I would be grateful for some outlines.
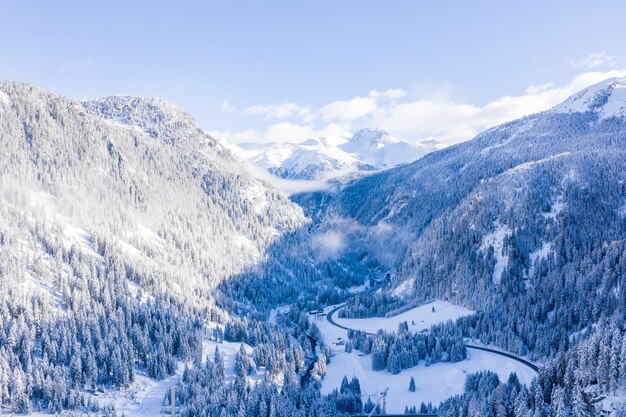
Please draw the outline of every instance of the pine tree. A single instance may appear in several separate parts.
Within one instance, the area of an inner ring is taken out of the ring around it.
[[[24,383],[23,378],[23,373],[20,369],[16,369],[14,373],[11,390],[11,406],[14,411],[21,414],[28,413],[31,411],[31,402],[27,394]]]
[[[581,387],[579,385],[575,385],[572,394],[572,417],[588,417],[589,415],[587,409],[587,405],[585,401]]]
[[[214,361],[216,374],[219,381],[223,381],[225,376],[225,371],[224,362],[221,354],[219,350],[218,346],[216,346],[214,356]]]
[[[414,392],[416,391],[416,387],[415,380],[413,376],[410,377],[409,390],[410,392]]]
[[[527,390],[524,386],[520,391],[515,400],[513,407],[515,417],[525,417],[529,415],[528,396]]]
[[[553,389],[551,397],[551,403],[554,417],[567,417],[567,409],[565,400],[565,392],[561,387],[557,387]]]

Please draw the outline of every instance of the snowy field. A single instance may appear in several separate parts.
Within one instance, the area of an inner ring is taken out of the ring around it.
[[[498,355],[474,349],[468,349],[468,359],[457,363],[439,363],[426,367],[423,363],[415,367],[403,370],[398,374],[394,375],[386,371],[373,371],[371,363],[371,355],[360,356],[357,352],[348,353],[342,352],[336,352],[327,367],[327,374],[322,383],[321,393],[326,394],[339,387],[343,376],[351,377],[356,376],[360,381],[364,403],[371,394],[372,401],[376,401],[376,393],[382,392],[385,388],[389,388],[387,399],[387,413],[403,413],[406,406],[418,405],[422,402],[431,402],[436,405],[453,395],[463,393],[465,379],[468,374],[484,370],[491,370],[497,373],[501,380],[506,380],[511,372],[516,372],[521,382],[526,384],[530,383],[535,374],[531,369],[514,360]],[[415,378],[416,386],[416,392],[410,392],[408,388],[411,375]]]
[[[360,319],[350,319],[338,317],[338,313],[333,316],[335,322],[346,327],[365,331],[369,333],[375,333],[380,329],[388,331],[397,331],[399,323],[406,321],[411,331],[416,332],[429,328],[435,324],[457,319],[464,316],[471,315],[473,311],[463,307],[454,305],[445,301],[436,300],[436,301],[420,306],[416,307],[396,316],[385,318],[380,317]]]
[[[468,348],[468,359],[457,363],[438,363],[427,367],[422,363],[415,367],[403,370],[398,374],[394,375],[386,371],[373,371],[370,355],[363,355],[356,351],[345,353],[344,346],[336,344],[338,338],[347,339],[347,331],[337,327],[328,322],[325,317],[314,320],[321,332],[325,342],[330,346],[333,352],[321,390],[325,395],[340,386],[342,378],[356,376],[360,381],[364,403],[371,394],[373,402],[376,400],[376,394],[389,387],[387,399],[387,413],[403,413],[406,406],[418,406],[422,402],[431,402],[434,406],[453,395],[463,393],[466,375],[479,371],[490,370],[496,372],[502,380],[506,380],[511,372],[516,372],[522,383],[529,384],[535,375],[531,369],[516,361],[493,353]],[[388,318],[340,319],[334,316],[336,322],[347,327],[375,333],[378,328],[396,332],[399,323],[406,320],[411,331],[420,331],[438,323],[471,314],[471,310],[439,300],[409,310],[397,316]],[[416,392],[410,392],[408,388],[411,375],[415,378]],[[333,309],[328,307],[325,312]]]

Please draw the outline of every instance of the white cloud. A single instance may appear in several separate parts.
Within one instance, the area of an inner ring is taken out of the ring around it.
[[[572,62],[573,66],[579,68],[586,68],[593,69],[601,67],[612,67],[615,65],[615,61],[614,57],[610,56],[606,51],[602,51],[589,54],[588,56],[581,60]]]
[[[378,97],[382,98],[386,98],[392,100],[396,100],[405,96],[406,92],[402,89],[388,89],[388,90],[381,92],[380,92],[376,90],[372,90],[368,93],[370,97],[378,98]]]
[[[346,240],[344,235],[341,231],[330,230],[313,236],[312,241],[318,260],[335,259],[342,253],[346,245]]]
[[[626,77],[626,69],[600,72],[587,72],[578,76],[567,85],[557,87],[550,83],[539,86],[530,85],[522,96],[503,96],[482,106],[455,102],[443,97],[428,98],[400,104],[388,109],[385,119],[379,125],[400,138],[414,138],[420,140],[432,138],[437,140],[444,145],[449,145],[470,139],[485,129],[531,114],[546,110],[558,104],[577,91],[611,77]]]
[[[364,98],[362,97],[357,97],[350,100],[340,101],[335,101],[320,108],[319,112],[324,120],[332,120],[351,121],[366,116],[375,112],[377,108],[377,102],[375,98],[371,97]]]
[[[246,110],[246,114],[253,115],[262,116],[266,119],[283,119],[295,116],[302,118],[306,123],[312,121],[310,108],[302,107],[294,103],[283,103],[281,104],[257,105],[250,106]]]
[[[298,143],[310,138],[323,137],[328,138],[335,142],[341,142],[351,135],[350,124],[334,123],[325,124],[318,128],[312,124],[303,124],[288,122],[286,121],[273,124],[268,127],[263,131],[252,129],[240,132],[234,132],[230,130],[222,131],[209,131],[208,133],[217,138],[221,138],[232,143],[240,143],[253,142],[257,143],[280,142],[293,142]]]
[[[502,96],[482,105],[461,102],[453,99],[447,86],[409,100],[405,91],[400,89],[392,89],[381,92],[371,90],[366,97],[356,97],[352,99],[336,101],[320,106],[317,110],[290,103],[279,105],[257,106],[248,112],[265,118],[300,117],[299,121],[283,121],[269,125],[263,130],[252,129],[242,132],[218,132],[217,135],[235,143],[244,142],[300,142],[311,137],[326,137],[339,142],[350,136],[350,132],[362,127],[381,127],[400,139],[414,142],[428,140],[436,140],[444,147],[470,139],[483,130],[514,119],[549,109],[576,92],[608,78],[626,76],[626,69],[606,71],[589,71],[581,74],[565,85],[558,86],[552,83],[528,86],[522,94]],[[300,115],[305,108],[311,117],[305,120]]]

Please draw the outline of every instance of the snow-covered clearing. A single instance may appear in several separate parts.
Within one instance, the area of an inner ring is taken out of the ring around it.
[[[456,363],[438,363],[427,367],[422,364],[402,371],[398,374],[394,375],[386,371],[372,371],[371,355],[360,356],[355,352],[350,353],[336,352],[327,367],[327,373],[323,381],[321,390],[324,394],[329,393],[334,389],[340,387],[343,376],[351,377],[355,376],[359,379],[364,401],[372,394],[372,401],[376,400],[375,394],[389,388],[387,399],[387,413],[403,413],[406,406],[418,405],[422,402],[431,402],[436,405],[453,395],[463,393],[465,379],[468,374],[484,370],[491,370],[497,373],[501,380],[506,380],[511,372],[516,372],[521,382],[526,384],[530,383],[535,374],[531,369],[514,360],[491,353],[473,349],[468,349],[469,359]],[[410,392],[408,388],[411,375],[415,378],[416,386],[416,392]]]
[[[534,251],[530,255],[530,266],[528,276],[532,276],[538,262],[542,260],[547,258],[550,253],[552,249],[552,242],[544,242],[540,248]]]
[[[489,247],[493,247],[496,262],[493,273],[493,283],[499,283],[505,268],[508,264],[509,257],[508,252],[504,250],[504,239],[512,235],[512,231],[508,225],[502,224],[496,221],[494,231],[484,236],[480,248],[485,254]]]
[[[137,376],[136,380],[127,390],[120,392],[110,392],[109,394],[118,414],[123,414],[127,416],[156,416],[160,415],[163,401],[169,389],[179,381],[182,376],[185,365],[180,363],[176,374],[160,381],[156,381],[143,375]],[[235,355],[239,350],[241,343],[225,342],[219,343],[212,341],[205,341],[203,344],[203,361],[206,360],[207,355],[212,359],[216,347],[218,347],[224,360],[226,380],[229,382],[235,379]],[[263,378],[258,375],[250,378],[253,382]],[[249,345],[244,345],[247,353],[251,353],[252,349]],[[99,400],[104,404],[108,401]]]
[[[0,104],[3,104],[7,106],[8,108],[11,104],[11,101],[8,95],[2,91],[0,91]],[[2,105],[1,107],[0,105],[0,111],[1,109]]]
[[[128,417],[146,416],[160,416],[164,400],[170,388],[179,382],[185,368],[185,363],[180,363],[175,374],[161,381],[157,381],[148,377],[144,374],[136,374],[135,381],[127,388],[118,391],[114,390],[93,396],[101,405],[113,404],[118,415],[124,415]],[[203,361],[208,357],[212,359],[217,346],[224,360],[226,381],[231,383],[235,378],[235,356],[240,348],[241,343],[227,342],[218,343],[213,341],[204,341],[203,346]],[[254,383],[263,379],[263,373],[259,371],[257,375],[249,377],[249,382]],[[244,345],[248,354],[252,353],[252,347]]]
[[[559,196],[554,203],[551,208],[551,211],[543,214],[544,217],[552,220],[556,220],[557,216],[562,212],[566,205],[563,201],[563,196]]]
[[[268,322],[275,325],[277,324],[277,316],[279,315],[286,314],[289,310],[291,306],[292,305],[283,305],[285,306],[280,306],[275,308],[271,310],[269,315]]]
[[[457,363],[439,363],[426,367],[423,362],[418,366],[404,370],[395,375],[385,371],[373,371],[371,361],[371,355],[363,355],[356,351],[346,354],[344,345],[337,345],[338,338],[347,340],[347,331],[332,324],[323,316],[319,316],[314,319],[322,334],[323,339],[333,352],[321,390],[325,394],[340,386],[342,378],[356,376],[360,381],[364,402],[371,395],[374,402],[376,394],[389,387],[387,399],[387,413],[403,413],[406,406],[419,406],[421,402],[431,402],[436,405],[453,395],[463,393],[466,375],[479,371],[491,370],[497,373],[502,380],[506,380],[511,372],[516,372],[522,383],[529,384],[535,374],[533,370],[514,360],[497,354],[469,348],[468,359]],[[333,316],[336,322],[347,327],[374,333],[379,329],[396,332],[399,322],[408,321],[410,331],[419,331],[430,328],[432,325],[472,314],[471,310],[439,300],[414,308],[396,316],[387,318],[343,319]],[[416,379],[416,392],[408,391],[410,376]],[[325,308],[325,313],[329,312],[333,307]]]
[[[416,332],[429,328],[435,324],[457,319],[464,316],[470,315],[474,312],[466,308],[449,303],[445,301],[437,300],[432,302],[413,308],[395,316],[386,318],[379,317],[359,319],[354,319],[340,318],[336,315],[333,317],[336,322],[341,325],[349,328],[362,330],[369,333],[375,333],[380,329],[387,331],[397,331],[399,324],[405,321],[407,322],[411,331]]]

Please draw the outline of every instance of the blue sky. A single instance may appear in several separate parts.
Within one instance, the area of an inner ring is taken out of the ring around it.
[[[548,107],[575,90],[608,76],[625,75],[626,61],[626,2],[530,1],[519,2],[331,1],[292,2],[250,1],[115,1],[4,1],[0,7],[0,79],[21,80],[76,99],[117,94],[157,96],[174,102],[193,115],[203,129],[235,141],[300,140],[312,135],[344,136],[361,127],[382,127],[402,139],[412,141],[435,139],[444,144],[456,143],[491,125]]]

